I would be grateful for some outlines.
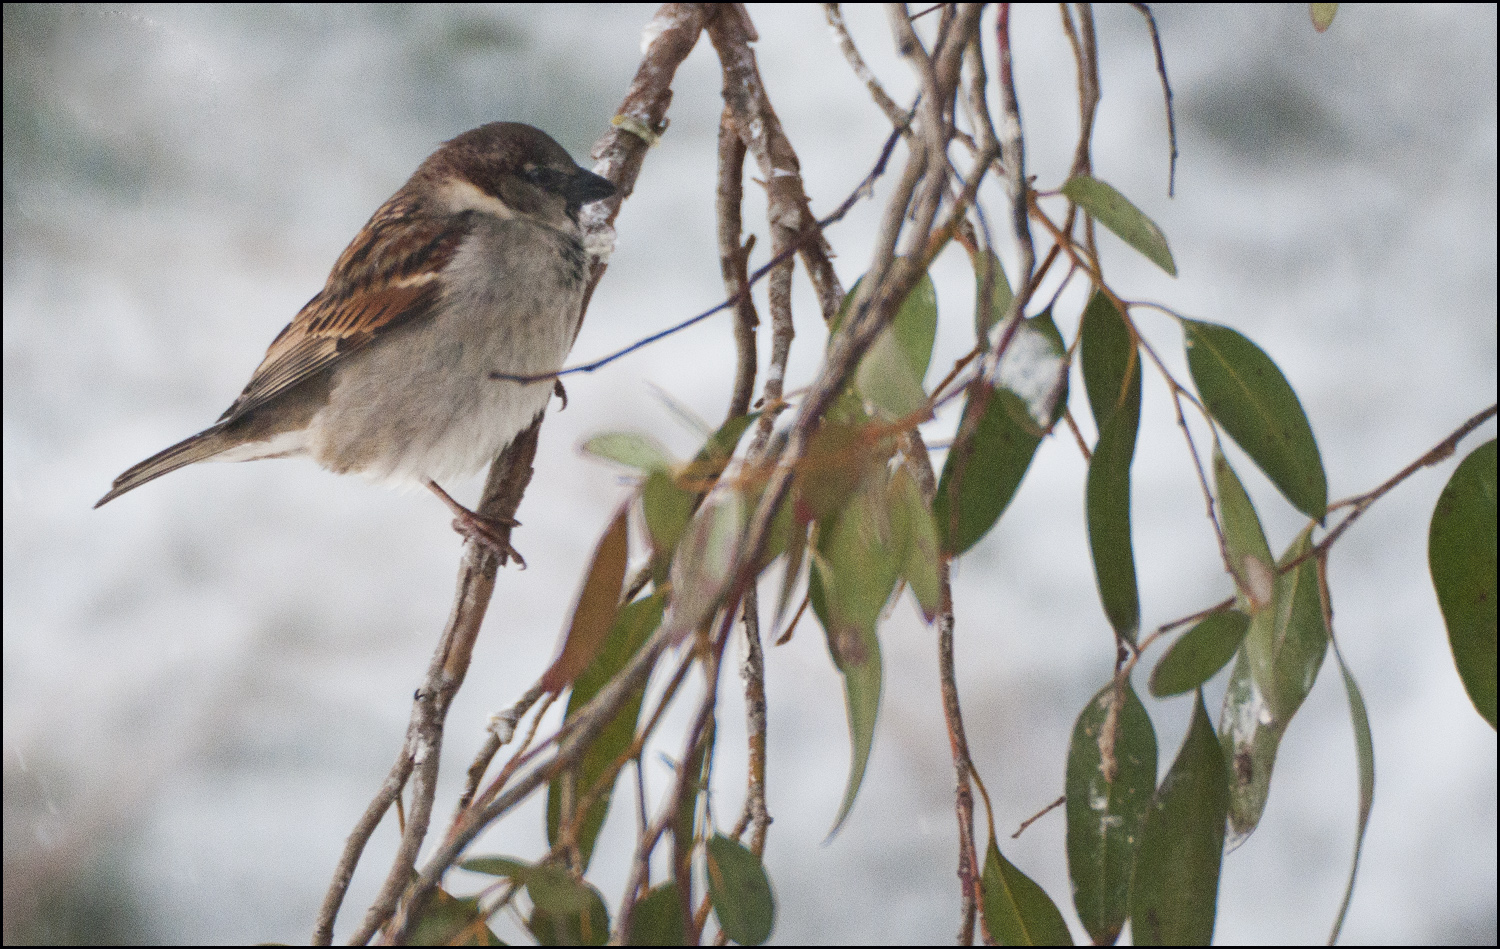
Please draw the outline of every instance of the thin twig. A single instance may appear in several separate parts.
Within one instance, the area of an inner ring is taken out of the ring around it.
[[[1018,839],[1026,829],[1039,819],[1066,802],[1066,796],[1064,795],[1058,798],[1039,811],[1039,812],[1023,821],[1015,832],[1011,835],[1011,839]]]
[[[1166,116],[1168,125],[1170,152],[1169,181],[1169,197],[1175,196],[1175,172],[1178,156],[1178,151],[1173,102],[1173,95],[1166,68],[1159,30],[1149,5],[1142,3],[1131,3],[1146,19],[1152,41],[1157,70],[1162,83]]]

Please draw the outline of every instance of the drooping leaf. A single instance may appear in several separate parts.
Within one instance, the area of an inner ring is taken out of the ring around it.
[[[1228,848],[1232,850],[1241,845],[1255,829],[1267,803],[1272,775],[1280,741],[1285,732],[1285,724],[1274,717],[1263,695],[1256,686],[1245,651],[1241,649],[1236,658],[1227,684],[1221,712],[1219,731],[1225,756],[1229,804]]]
[[[498,946],[504,944],[488,926],[485,914],[481,912],[478,897],[457,898],[438,886],[427,901],[420,916],[412,928],[407,944],[418,946]]]
[[[918,384],[922,382],[929,366],[937,328],[937,304],[935,287],[929,276],[924,273],[918,280],[894,316],[886,331],[894,337],[899,349],[905,356]],[[830,340],[839,331],[863,280],[861,276],[846,294],[839,311],[829,329]]]
[[[998,259],[991,251],[982,256],[976,254],[971,256],[976,278],[976,309],[975,316],[976,336],[984,337],[1006,315],[1013,300],[1013,292],[1005,272]],[[992,287],[988,316],[981,305],[986,267],[990,268]]]
[[[1037,316],[1023,320],[1011,336],[988,381],[1015,394],[1026,407],[1026,414],[1015,419],[1039,437],[1049,431],[1062,415],[1067,401],[1069,354],[1049,308]],[[1006,342],[1002,331],[1000,342]]]
[[[1234,656],[1245,638],[1250,619],[1242,612],[1231,609],[1207,616],[1177,640],[1157,664],[1152,673],[1149,684],[1151,695],[1161,697],[1183,694],[1200,687],[1221,670]]]
[[[780,628],[784,619],[793,594],[804,573],[805,557],[808,541],[808,525],[798,523],[796,528],[790,532],[786,553],[787,557],[777,599],[772,626],[773,630]]]
[[[923,274],[892,318],[891,323],[871,343],[855,372],[854,384],[861,396],[887,418],[901,418],[921,408],[926,400],[922,383],[930,362],[937,326],[937,304],[934,285],[928,275]],[[861,278],[846,295],[839,313],[830,329],[830,340],[836,334],[860,286]]]
[[[1341,671],[1346,690],[1354,733],[1359,791],[1356,840],[1350,874],[1343,900],[1329,939],[1329,945],[1336,944],[1351,900],[1364,840],[1372,807],[1375,779],[1373,741],[1367,711],[1360,689],[1334,641],[1334,653]]]
[[[609,915],[601,895],[592,885],[572,878],[565,870],[554,866],[534,867],[527,880],[526,889],[535,905],[529,923],[531,931],[541,945],[604,945],[609,936]]]
[[[569,699],[565,720],[570,720],[623,668],[661,623],[666,594],[660,592],[621,607],[602,650],[575,681]],[[573,772],[575,802],[591,791],[633,741],[644,692],[643,686],[629,697],[584,754]],[[588,867],[597,837],[607,815],[612,791],[605,789],[580,822],[576,838],[584,870]],[[549,783],[547,805],[547,833],[549,845],[557,845],[562,820],[563,776]]]
[[[699,499],[697,492],[687,490],[679,486],[675,478],[665,470],[652,471],[646,478],[641,490],[643,516],[652,545],[654,555],[655,579],[659,585],[664,584],[677,546],[689,524]]]
[[[893,536],[898,538],[897,546],[902,552],[901,571],[922,610],[925,618],[931,621],[941,607],[939,550],[936,527],[916,481],[902,464],[892,475],[889,484],[889,501]]]
[[[1080,324],[1080,365],[1091,410],[1097,428],[1101,433],[1116,408],[1134,401],[1139,407],[1140,389],[1139,354],[1129,327],[1116,307],[1104,293],[1095,291],[1083,313]]]
[[[1495,728],[1497,709],[1497,455],[1496,442],[1493,438],[1472,451],[1453,472],[1434,509],[1429,530],[1429,566],[1450,641],[1450,646],[1461,680],[1477,711]]]
[[[1271,605],[1274,597],[1274,573],[1272,557],[1258,516],[1241,482],[1216,445],[1213,454],[1213,461],[1220,525],[1224,533],[1225,545],[1232,567],[1233,578],[1240,595],[1242,609],[1255,618]]]
[[[531,871],[531,864],[514,858],[499,856],[487,856],[464,859],[459,865],[463,870],[504,878],[512,879],[524,884],[526,876]]]
[[[900,419],[924,409],[927,399],[921,383],[895,336],[891,327],[877,336],[861,359],[855,374],[855,384],[859,392],[883,419]]]
[[[929,275],[924,273],[911,290],[893,319],[892,328],[902,351],[906,356],[919,384],[923,381],[929,366],[934,345],[938,320],[938,308],[935,287]]]
[[[770,883],[760,858],[733,838],[716,833],[706,842],[706,865],[709,896],[721,929],[730,939],[742,945],[759,945],[769,938],[774,926],[775,902]]]
[[[660,443],[648,436],[631,432],[612,432],[593,436],[583,444],[582,449],[589,454],[644,472],[670,469],[674,463],[672,457]]]
[[[1274,624],[1253,624],[1246,637],[1244,647],[1254,676],[1272,714],[1283,726],[1288,724],[1312,687],[1327,650],[1327,636],[1318,584],[1316,560],[1308,559],[1289,572],[1280,573],[1280,568],[1311,551],[1312,525],[1308,525],[1294,540],[1277,564]]]
[[[539,685],[545,692],[560,693],[594,660],[611,628],[618,610],[628,557],[627,506],[621,506],[597,546],[592,562],[575,606],[568,634],[558,657],[541,678]]]
[[[676,547],[705,491],[712,487],[730,459],[740,438],[760,413],[752,413],[730,419],[709,436],[692,461],[685,465],[649,469],[641,491],[643,515],[653,547],[653,579],[658,587],[666,583]]]
[[[882,663],[875,625],[895,586],[900,565],[889,545],[890,528],[882,473],[877,472],[834,518],[820,525],[818,543],[809,577],[809,595],[814,612],[824,628],[829,651],[844,680],[851,744],[850,772],[845,795],[830,835],[836,833],[851,809],[863,779],[873,741],[882,685]]]
[[[1046,430],[1032,415],[1033,404],[1003,385],[993,388],[980,384],[971,388],[959,428],[959,434],[946,459],[932,507],[934,520],[945,553],[955,555],[966,552],[993,527],[1016,493]],[[1066,377],[1056,372],[1067,349],[1049,313],[1025,320],[1022,328],[1039,341],[1048,355],[1053,382]],[[1051,402],[1048,427],[1059,419],[1067,397],[1065,380],[1043,399]],[[1030,374],[1018,368],[1008,374],[1012,382],[1034,394],[1047,372]]]
[[[1087,176],[1075,176],[1065,182],[1061,190],[1066,196],[1129,245],[1169,274],[1175,277],[1177,272],[1166,238],[1158,226],[1115,188],[1100,180]]]
[[[717,605],[734,568],[739,538],[743,528],[743,504],[738,492],[721,486],[721,490],[714,491],[699,508],[678,546],[670,572],[671,599],[665,622],[673,628],[675,637],[684,636],[708,618]]]
[[[1113,716],[1115,688],[1112,682],[1095,695],[1081,712],[1074,727],[1068,753],[1066,780],[1067,854],[1075,906],[1085,929],[1097,945],[1114,944],[1127,917],[1130,881],[1135,858],[1139,828],[1154,791],[1157,765],[1157,743],[1149,716],[1129,683],[1124,686],[1123,702]],[[1105,748],[1110,752],[1113,767],[1105,760]],[[1113,738],[1106,728],[1113,725]]]
[[[1185,347],[1190,371],[1206,410],[1267,476],[1294,507],[1321,523],[1327,510],[1327,482],[1319,451],[1304,410],[1285,376],[1265,352],[1236,330],[1210,323],[1184,320]]]
[[[1221,742],[1227,756],[1229,799],[1229,849],[1239,846],[1256,829],[1266,806],[1279,744],[1294,715],[1314,683],[1326,651],[1328,641],[1317,577],[1317,562],[1311,558],[1289,572],[1276,576],[1274,604],[1252,619],[1226,689],[1220,727]],[[1311,525],[1294,540],[1277,565],[1284,566],[1311,549]]]
[[[982,908],[986,929],[1000,946],[1072,946],[1073,941],[1061,914],[1055,904],[1042,888],[1001,855],[992,829],[981,878]]]
[[[1228,800],[1222,751],[1204,707],[1201,689],[1197,694],[1191,725],[1179,754],[1163,780],[1143,821],[1132,885],[1130,918],[1135,945],[1206,945],[1212,942]]]
[[[873,629],[893,591],[904,562],[904,551],[895,548],[886,472],[875,470],[837,515],[820,523],[815,568],[819,575],[831,648],[835,659],[857,664],[862,660],[856,628]]]
[[[679,893],[675,882],[669,881],[650,889],[635,905],[631,919],[628,945],[649,946],[683,945],[685,940],[685,930]]]
[[[933,506],[934,519],[946,553],[956,555],[966,552],[992,528],[1015,495],[1041,439],[1014,419],[1027,411],[1020,399],[1006,389],[971,388],[959,428],[959,438],[949,450]],[[972,430],[971,439],[963,436]]]
[[[1131,532],[1130,475],[1140,418],[1140,393],[1139,360],[1130,363],[1123,386],[1123,398],[1107,417],[1089,463],[1086,491],[1088,531],[1097,584],[1105,613],[1117,635],[1127,642],[1135,643],[1140,621],[1140,606]]]

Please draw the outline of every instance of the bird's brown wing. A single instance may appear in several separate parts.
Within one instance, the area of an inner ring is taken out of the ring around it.
[[[425,215],[401,192],[380,208],[335,265],[325,286],[271,342],[265,357],[238,398],[219,420],[234,419],[272,400],[393,329],[427,315],[443,292],[439,274],[457,251],[468,230],[469,215]]]

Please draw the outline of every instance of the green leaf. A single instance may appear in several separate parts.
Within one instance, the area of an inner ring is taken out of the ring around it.
[[[1334,653],[1340,667],[1346,690],[1355,740],[1358,780],[1360,789],[1357,822],[1357,834],[1350,875],[1345,894],[1328,942],[1330,946],[1336,943],[1350,904],[1372,805],[1375,780],[1373,742],[1367,711],[1361,692],[1335,641]]]
[[[706,489],[711,481],[720,475],[731,458],[744,433],[760,416],[759,411],[729,419],[706,441],[686,470],[680,475],[683,480],[698,483],[685,485],[701,492]]]
[[[699,493],[679,487],[674,477],[665,470],[656,470],[648,475],[642,487],[642,513],[652,544],[655,565],[659,571],[658,586],[665,582],[672,558],[699,501]]]
[[[909,293],[894,317],[890,328],[919,385],[923,382],[930,363],[938,321],[938,313],[935,287],[929,275],[924,273]]]
[[[459,863],[460,868],[469,871],[504,878],[514,879],[519,883],[524,883],[527,875],[531,869],[531,865],[518,859],[499,856],[468,858]]]
[[[1134,402],[1138,410],[1140,398],[1139,354],[1129,326],[1111,301],[1102,292],[1096,291],[1085,308],[1080,325],[1080,363],[1090,407],[1098,430],[1102,433],[1106,423],[1117,407]]]
[[[1007,860],[1000,852],[992,830],[981,879],[982,907],[986,929],[999,945],[1009,946],[1074,945],[1060,911],[1042,888]]]
[[[670,455],[662,445],[651,437],[632,432],[615,432],[597,435],[587,440],[581,447],[585,452],[639,471],[669,470],[674,463]]]
[[[900,419],[917,412],[926,406],[926,394],[906,355],[902,350],[891,327],[877,336],[861,359],[855,374],[855,385],[862,397],[885,419]]]
[[[902,573],[929,623],[941,607],[940,560],[937,532],[931,514],[916,482],[903,464],[892,474],[889,484],[889,501],[893,535],[899,539],[897,545],[902,554]]]
[[[672,469],[660,468],[650,471],[642,488],[642,511],[652,542],[654,558],[653,578],[658,586],[666,584],[673,555],[702,497],[724,470],[743,434],[760,414],[752,413],[730,419],[709,437],[689,464]]]
[[[737,491],[727,489],[713,492],[697,511],[676,550],[670,571],[671,603],[666,622],[680,635],[684,635],[709,617],[716,607],[735,566],[740,536],[743,529],[743,502]]]
[[[1239,591],[1242,609],[1254,619],[1262,614],[1273,602],[1275,577],[1270,551],[1258,516],[1242,484],[1216,444],[1212,461],[1218,498],[1219,519],[1236,586]]]
[[[478,897],[457,898],[438,887],[427,901],[419,918],[414,925],[407,944],[418,946],[468,946],[475,945],[498,946],[504,944],[489,927],[483,914],[480,910]]]
[[[1166,697],[1185,693],[1201,686],[1221,670],[1234,656],[1245,638],[1250,620],[1243,612],[1232,609],[1208,615],[1177,640],[1157,664],[1151,675],[1149,685],[1152,696]]]
[[[1116,189],[1103,181],[1086,176],[1076,176],[1069,179],[1061,189],[1064,195],[1152,262],[1174,277],[1178,274],[1166,238],[1158,226]]]
[[[1010,339],[989,381],[1015,394],[1026,407],[1026,413],[1014,419],[1038,436],[1045,435],[1060,418],[1066,405],[1068,389],[1068,370],[1070,354],[1052,318],[1050,307],[1043,313],[1022,321]]]
[[[904,354],[915,377],[920,385],[929,366],[937,328],[937,303],[934,284],[925,272],[913,287],[893,318],[891,324],[882,334],[889,333],[894,336],[898,348]],[[846,294],[839,311],[829,329],[830,340],[839,330],[863,280],[861,276]]]
[[[541,945],[603,945],[609,939],[609,918],[607,909],[599,892],[586,882],[575,880],[561,868],[550,866],[534,867],[525,886],[535,906],[529,922],[531,931]]]
[[[1280,568],[1311,551],[1311,524],[1298,535],[1279,561],[1276,583],[1274,624],[1252,624],[1244,645],[1251,671],[1273,717],[1284,726],[1289,722],[1311,689],[1326,653],[1328,638],[1324,621],[1315,559],[1308,559],[1289,572],[1281,573]]]
[[[651,889],[636,903],[631,917],[629,945],[667,946],[672,945],[683,945],[685,941],[685,929],[679,892],[675,882],[669,881]]]
[[[855,372],[855,388],[886,417],[900,418],[920,409],[926,402],[923,381],[930,362],[937,327],[937,305],[935,288],[929,276],[924,273],[909,293],[889,325],[872,342]],[[830,341],[839,328],[859,288],[859,280],[848,293],[830,330]]]
[[[1140,824],[1154,792],[1157,763],[1157,743],[1149,716],[1127,681],[1119,711],[1113,716],[1115,684],[1106,685],[1083,709],[1074,726],[1067,759],[1066,784],[1067,852],[1075,906],[1085,929],[1098,946],[1115,942],[1127,916],[1129,889]],[[1113,774],[1108,773],[1103,748],[1108,746],[1113,756]],[[1115,727],[1112,741],[1106,730],[1112,721]]]
[[[1197,694],[1191,725],[1179,754],[1163,780],[1143,823],[1131,893],[1131,925],[1135,945],[1208,945],[1212,940],[1228,803],[1222,750],[1207,716],[1201,690]]]
[[[1139,629],[1140,608],[1131,532],[1130,475],[1140,418],[1140,385],[1139,360],[1132,360],[1122,387],[1124,398],[1107,417],[1089,463],[1086,491],[1088,531],[1097,584],[1105,613],[1116,633],[1123,640],[1134,643]]]
[[[861,661],[859,644],[849,639],[853,627],[873,629],[892,594],[904,560],[904,552],[895,548],[886,477],[884,470],[874,470],[840,512],[819,524],[819,537],[815,565],[821,581],[831,645],[836,659],[842,657],[854,665]]]
[[[797,523],[796,528],[790,532],[786,553],[787,557],[776,603],[776,608],[771,629],[776,630],[780,628],[793,594],[802,575],[808,541],[808,525]]]
[[[1032,415],[1032,404],[1004,385],[994,388],[980,384],[970,388],[956,440],[946,459],[932,507],[934,519],[944,552],[953,555],[965,553],[993,527],[1016,493],[1045,432]],[[1017,332],[1032,334],[1055,359],[1067,351],[1049,312],[1026,320]],[[1057,421],[1066,403],[1066,383],[1052,405],[1049,426]],[[1013,382],[1028,375],[1024,367],[1007,371]],[[1006,361],[1016,354],[1014,341],[1000,367],[1007,370]]]
[[[666,595],[658,593],[648,598],[630,603],[620,609],[602,649],[589,666],[577,677],[570,694],[565,721],[570,721],[623,668],[660,624]],[[574,771],[574,800],[578,801],[603,779],[611,766],[633,741],[644,692],[643,687],[629,697],[587,750]],[[583,870],[588,867],[597,837],[607,815],[612,795],[607,789],[589,810],[580,824],[577,839]],[[562,820],[563,776],[549,783],[547,805],[547,836],[549,845],[557,845]],[[496,875],[514,876],[514,870]],[[616,776],[608,777],[611,790]],[[466,869],[476,869],[470,862],[464,864]]]
[[[716,834],[706,841],[706,866],[710,899],[721,929],[729,939],[742,945],[760,945],[771,935],[775,918],[775,902],[769,880],[759,857],[734,839],[721,834]]]
[[[877,472],[832,520],[822,524],[809,578],[809,592],[812,608],[824,628],[830,655],[843,675],[851,741],[851,765],[845,796],[830,835],[836,833],[851,809],[863,779],[873,741],[882,684],[882,664],[876,627],[880,614],[893,591],[900,566],[890,548],[890,530],[883,473]]]
[[[1325,32],[1331,25],[1339,7],[1339,3],[1310,3],[1310,14],[1312,23],[1316,31],[1320,33]]]
[[[1495,729],[1497,709],[1497,455],[1496,442],[1493,438],[1472,451],[1457,467],[1444,489],[1433,512],[1429,533],[1429,567],[1448,633],[1450,646],[1461,680],[1478,713]]]
[[[1041,440],[1028,427],[1016,421],[1017,415],[1026,416],[1026,405],[1009,390],[972,387],[959,425],[959,436],[948,452],[933,505],[934,519],[946,553],[958,556],[973,547],[995,524],[1016,493]]]
[[[1271,778],[1280,741],[1285,732],[1285,723],[1276,719],[1255,683],[1248,658],[1243,648],[1238,654],[1227,684],[1220,719],[1221,744],[1225,753],[1229,801],[1229,850],[1235,849],[1253,832],[1263,814],[1268,799]]]
[[[976,310],[975,315],[976,335],[980,337],[986,336],[995,325],[1006,315],[1013,300],[1013,292],[1007,277],[997,257],[990,251],[983,256],[976,254],[971,256],[976,278]],[[991,269],[992,279],[991,305],[987,320],[981,303],[984,284],[984,269],[987,265]]]
[[[1327,510],[1327,483],[1320,453],[1301,403],[1280,370],[1265,352],[1236,330],[1210,323],[1184,320],[1185,345],[1190,372],[1206,410],[1267,476],[1294,507],[1321,523]]]
[[[1221,742],[1228,756],[1229,816],[1230,850],[1240,845],[1255,829],[1264,812],[1279,744],[1291,720],[1312,687],[1326,651],[1328,640],[1318,585],[1316,560],[1310,559],[1275,580],[1274,605],[1252,619],[1226,690],[1220,725]],[[1286,565],[1311,549],[1311,524],[1288,547],[1278,566]]]

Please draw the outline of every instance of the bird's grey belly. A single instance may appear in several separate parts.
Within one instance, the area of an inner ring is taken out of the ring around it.
[[[474,253],[457,255],[450,268],[476,268],[482,278],[448,283],[469,288],[466,295],[449,295],[434,308],[434,312],[388,333],[341,363],[334,373],[329,401],[309,429],[308,449],[318,463],[336,472],[355,471],[380,481],[442,480],[468,476],[487,464],[544,409],[555,385],[552,377],[526,383],[488,378],[494,372],[524,376],[556,373],[571,347],[582,297],[581,273],[553,253],[527,255],[539,259],[504,261]]]

